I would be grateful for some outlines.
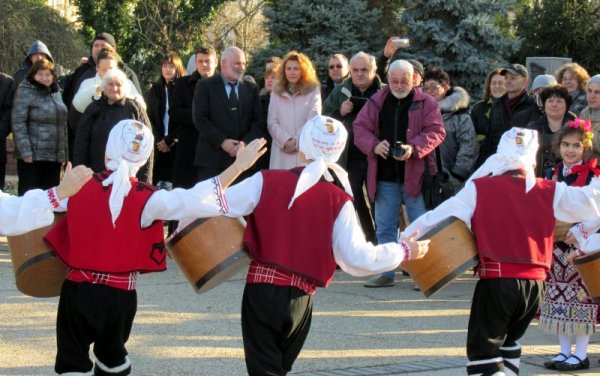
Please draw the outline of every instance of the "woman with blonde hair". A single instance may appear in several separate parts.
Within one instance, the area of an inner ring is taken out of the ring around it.
[[[558,83],[566,87],[569,93],[572,97],[572,103],[568,110],[578,115],[579,115],[583,109],[588,105],[587,100],[586,91],[588,82],[590,77],[587,71],[580,65],[576,63],[568,63],[563,65],[554,73]]]
[[[267,124],[269,132],[273,139],[270,161],[270,169],[290,169],[301,164],[298,152],[298,141],[301,130],[306,121],[321,113],[320,85],[313,64],[307,56],[297,51],[290,51],[283,58],[276,74],[276,83],[273,89],[269,105]]]

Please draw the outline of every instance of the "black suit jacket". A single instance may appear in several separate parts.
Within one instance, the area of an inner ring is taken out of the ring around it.
[[[212,77],[198,82],[195,89],[193,107],[192,111],[194,124],[199,133],[199,139],[197,145],[194,164],[199,167],[207,167],[224,169],[233,163],[234,159],[222,149],[221,145],[225,139],[240,140],[247,144],[257,138],[263,137],[266,131],[261,121],[261,103],[259,97],[257,84],[244,77],[239,83],[238,92],[239,101],[237,121],[228,108],[228,98],[224,83],[220,73]]]

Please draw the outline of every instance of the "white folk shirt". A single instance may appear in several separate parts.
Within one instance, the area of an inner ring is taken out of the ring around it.
[[[34,189],[27,192],[21,197],[13,196],[0,191],[0,234],[4,236],[13,236],[18,235],[43,227],[50,225],[54,219],[53,207],[49,199],[47,192],[40,189]]]
[[[600,181],[583,187],[576,187],[568,186],[560,181],[556,185],[553,202],[554,215],[556,219],[568,223],[598,220],[600,216]],[[452,216],[462,220],[470,229],[471,225],[471,219],[475,210],[476,202],[476,190],[474,182],[469,182],[462,190],[433,210],[425,213],[407,227],[400,237],[403,240],[415,230],[419,230],[420,234],[424,234],[444,220]]]
[[[141,225],[147,228],[155,219],[174,220],[188,219],[180,222],[180,229],[195,218],[223,215],[230,217],[238,217],[248,215],[256,208],[260,199],[263,181],[261,173],[258,173],[223,192],[217,177],[199,183],[190,190],[176,189],[169,191],[160,190],[151,195],[142,214]],[[336,263],[346,272],[355,276],[364,276],[395,269],[405,257],[401,246],[395,242],[376,246],[366,241],[364,235],[358,222],[353,204],[349,201],[343,207],[334,223],[332,247]]]

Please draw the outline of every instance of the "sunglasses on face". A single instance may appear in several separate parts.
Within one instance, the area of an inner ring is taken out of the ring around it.
[[[331,70],[336,68],[338,69],[342,69],[342,65],[340,64],[336,64],[338,65],[330,65],[327,67]]]

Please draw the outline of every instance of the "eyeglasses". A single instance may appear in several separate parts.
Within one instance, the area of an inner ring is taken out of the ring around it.
[[[434,91],[440,88],[441,86],[438,84],[432,84],[428,85],[424,85],[423,87],[423,91],[427,92],[432,91]]]
[[[343,66],[340,64],[336,64],[338,65],[330,65],[327,67],[331,70],[336,68],[338,69],[342,69]]]
[[[410,85],[412,81],[406,80],[401,80],[391,79],[390,81],[389,79],[389,84],[395,86],[406,86]]]

